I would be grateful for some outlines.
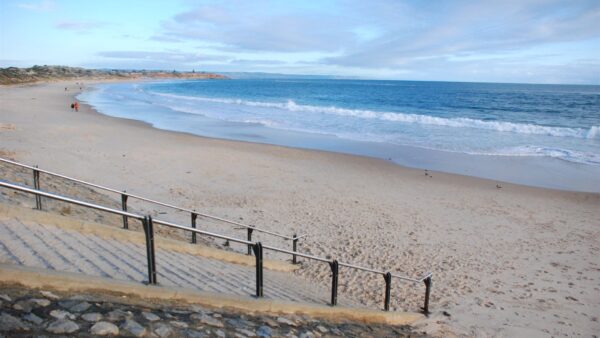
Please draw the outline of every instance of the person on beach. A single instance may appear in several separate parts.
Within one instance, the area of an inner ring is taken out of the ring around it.
[[[74,103],[74,108],[77,113],[79,108],[79,103],[77,102]]]
[[[71,109],[73,112],[75,105],[74,103],[71,103]]]

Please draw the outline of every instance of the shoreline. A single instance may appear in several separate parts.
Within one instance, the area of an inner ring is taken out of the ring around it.
[[[418,275],[425,271],[433,271],[432,316],[416,327],[436,336],[473,336],[590,335],[600,330],[597,314],[600,303],[596,290],[600,274],[600,267],[596,261],[599,254],[600,194],[557,190],[503,183],[499,190],[496,181],[433,171],[427,177],[422,170],[403,167],[388,161],[353,155],[216,139],[157,129],[143,122],[106,116],[85,105],[76,113],[67,108],[76,93],[64,92],[62,82],[23,88],[0,88],[0,123],[13,125],[13,129],[0,129],[0,151],[10,151],[18,161],[129,192],[259,226],[276,232],[309,234],[300,246],[300,251],[408,275]],[[382,307],[382,278],[343,270],[340,277],[340,293],[353,297],[372,308]],[[422,302],[422,288],[395,282],[392,288],[392,309],[416,309]],[[305,262],[298,273],[313,282],[329,286],[329,267]],[[202,223],[205,229],[241,237],[239,231]],[[189,222],[188,216],[169,213],[161,217],[178,222]]]
[[[156,108],[143,102],[136,103],[130,106],[126,103],[122,106],[110,101],[96,100],[92,91],[79,96],[93,104],[99,104],[96,111],[104,115],[101,111],[107,112],[114,111],[106,116],[128,119],[133,119],[146,123],[156,129],[184,133],[195,136],[238,142],[248,142],[261,145],[275,145],[296,149],[346,154],[391,162],[402,167],[421,170],[426,170],[486,179],[503,184],[509,183],[533,187],[549,188],[558,190],[600,193],[600,166],[574,162],[563,159],[543,156],[518,156],[483,154],[476,154],[439,150],[416,146],[400,145],[382,142],[362,141],[338,137],[334,135],[304,132],[272,128],[259,124],[244,124],[213,119],[200,115],[185,112],[173,111],[168,108]],[[143,109],[148,109],[148,115],[141,116],[137,111]],[[125,86],[119,90],[129,90]]]

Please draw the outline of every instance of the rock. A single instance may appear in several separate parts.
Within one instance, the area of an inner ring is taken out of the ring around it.
[[[122,324],[121,328],[126,331],[137,337],[141,337],[145,335],[146,333],[146,329],[138,323],[135,321],[131,319],[126,319],[124,323]]]
[[[294,327],[298,325],[294,322],[286,318],[282,317],[278,317],[277,320],[277,322],[282,324]]]
[[[107,319],[110,321],[116,321],[132,317],[132,316],[131,312],[126,312],[122,310],[118,309],[111,311],[107,314]]]
[[[83,301],[69,308],[70,311],[75,312],[83,312],[87,310],[91,307],[91,304],[86,301]]]
[[[262,319],[262,321],[267,325],[273,328],[278,328],[280,326],[278,322],[272,319],[272,318],[267,317]]]
[[[248,337],[252,337],[255,336],[255,333],[252,331],[245,329],[236,329],[236,331],[240,333],[244,336]]]
[[[79,330],[79,326],[75,323],[69,320],[63,319],[59,319],[49,324],[46,330],[49,332],[57,334],[72,333],[78,330]]]
[[[65,300],[63,301],[59,301],[58,304],[61,307],[67,309],[69,309],[74,306],[78,303],[78,301],[72,300]]]
[[[37,325],[40,325],[43,321],[43,319],[32,313],[28,313],[27,315],[23,316],[23,320],[24,319]]]
[[[55,309],[57,310],[52,310],[49,315],[57,319],[63,319],[67,318],[73,320],[77,317],[76,316],[67,311],[61,310]]]
[[[315,337],[314,333],[309,331],[305,331],[300,334],[299,338],[313,338]]]
[[[69,297],[68,299],[74,301],[93,301],[94,297],[90,295],[80,294]]]
[[[22,300],[17,302],[13,305],[13,309],[25,312],[31,312],[32,309],[40,307],[45,307],[51,304],[50,300],[44,299],[37,299],[33,298],[28,300]]]
[[[319,325],[315,328],[318,328],[316,329],[322,333],[327,333],[328,331],[328,329],[321,325]]]
[[[30,302],[23,300],[17,302],[13,305],[13,309],[20,311],[27,312],[31,312],[32,308],[32,304]]]
[[[190,319],[199,321],[203,324],[219,328],[223,328],[224,324],[219,320],[207,315],[201,314],[191,314]]]
[[[51,304],[51,301],[41,298],[33,298],[35,299],[30,299],[30,302],[36,305],[34,306],[36,307],[45,307]]]
[[[0,294],[0,299],[5,300],[3,301],[11,302],[12,300],[13,299],[9,296],[5,294]]]
[[[264,326],[261,326],[257,329],[256,334],[259,337],[271,337],[272,333],[272,329],[270,327],[266,326],[262,325]]]
[[[229,325],[234,327],[235,328],[244,328],[253,327],[257,326],[254,323],[241,318],[232,318],[226,320]]]
[[[185,337],[192,338],[203,338],[207,336],[208,335],[204,333],[199,331],[193,330],[185,330],[183,333]]]
[[[331,330],[333,334],[338,336],[342,336],[342,331],[337,328],[331,328]]]
[[[184,323],[186,322],[176,321],[171,321],[170,324],[175,327],[180,328],[188,328],[188,324]]]
[[[191,313],[191,311],[178,309],[177,309],[172,309],[168,311],[175,314],[186,315]]]
[[[190,306],[190,309],[193,311],[191,312],[204,313],[209,312],[204,308],[198,305],[194,304]]]
[[[102,319],[102,315],[99,313],[93,312],[95,313],[87,313],[82,315],[81,318],[86,321],[91,322],[97,322],[101,320]]]
[[[119,334],[119,330],[117,326],[111,323],[100,321],[102,322],[98,322],[91,327],[90,332],[91,334],[103,336],[110,335],[117,335]]]
[[[221,330],[218,330],[215,332],[218,337],[225,338],[226,336],[225,332]]]
[[[60,297],[56,295],[49,291],[41,291],[40,293],[45,297],[49,299],[56,300],[60,298]]]
[[[0,316],[0,331],[30,331],[30,326],[19,319],[7,313],[2,313]]]
[[[147,320],[151,322],[157,321],[161,319],[159,316],[153,313],[149,312],[142,312],[142,316]]]
[[[154,329],[154,333],[158,335],[161,338],[165,338],[170,336],[173,332],[173,330],[168,325],[164,324],[160,324]]]

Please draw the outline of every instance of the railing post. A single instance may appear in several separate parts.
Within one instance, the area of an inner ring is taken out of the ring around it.
[[[35,169],[33,169],[33,179],[34,187],[36,190],[40,190],[40,184],[39,177],[40,179],[40,174],[39,170]],[[35,196],[36,204],[36,209],[38,210],[42,210],[41,196],[36,194]],[[35,164],[35,168],[38,168],[37,164],[36,166]]]
[[[127,196],[125,189],[121,195],[122,209],[122,211],[127,212],[127,206],[128,194]],[[123,227],[124,229],[128,229],[128,217],[124,215],[123,216]]]
[[[424,281],[426,289],[425,292],[425,297],[423,310],[423,314],[427,315],[425,316],[429,315],[429,301],[431,288],[432,284],[432,280],[431,275],[424,280]]]
[[[198,215],[196,213],[192,212],[191,215],[191,227],[194,229],[196,229],[196,220]],[[196,239],[196,233],[194,232],[192,232],[191,242],[192,244],[196,244],[197,240]]]
[[[252,245],[256,259],[256,297],[263,297],[263,251],[262,244],[259,242]]]
[[[390,272],[388,272],[384,275],[385,285],[385,292],[384,309],[385,311],[389,311],[390,306],[391,286],[391,282],[392,276]]]
[[[296,252],[297,250],[297,245],[298,239],[297,234],[294,234],[292,239],[293,247],[293,252]],[[293,264],[297,264],[297,256],[294,254],[292,257],[292,262]]]
[[[154,247],[154,243],[153,222],[151,216],[146,216],[142,221],[146,238],[147,257],[148,271],[148,284],[157,284],[156,275],[156,269]]]
[[[337,299],[338,279],[339,265],[337,260],[333,260],[333,261],[329,263],[332,271],[332,280],[331,301],[331,306],[336,306],[337,304]]]
[[[247,239],[248,241],[252,241],[252,237],[253,229],[251,228],[247,228]],[[252,249],[253,245],[252,244],[248,244],[248,255],[252,255]]]

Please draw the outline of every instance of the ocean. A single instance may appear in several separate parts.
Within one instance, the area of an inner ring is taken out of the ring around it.
[[[90,104],[103,114],[144,121],[158,128],[190,133],[203,136],[346,153],[380,158],[411,167],[436,170],[530,185],[571,190],[600,191],[600,86],[393,81],[282,78],[268,79],[198,80],[102,84],[79,95],[79,99]]]

